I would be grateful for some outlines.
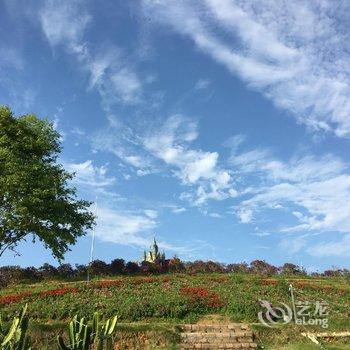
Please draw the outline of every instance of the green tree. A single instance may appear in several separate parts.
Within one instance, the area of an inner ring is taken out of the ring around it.
[[[40,119],[34,115],[24,115],[16,118],[8,107],[0,106],[0,257],[7,250],[14,250],[18,243],[30,237],[42,241],[45,247],[51,250],[54,257],[61,260],[71,244],[75,244],[78,237],[84,235],[87,230],[92,228],[95,218],[89,210],[90,202],[78,199],[74,187],[69,186],[69,182],[74,176],[57,163],[57,158],[61,151],[60,136],[49,121]]]

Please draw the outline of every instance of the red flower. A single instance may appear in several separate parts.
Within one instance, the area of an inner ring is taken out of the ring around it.
[[[222,307],[222,303],[220,301],[218,294],[208,290],[204,288],[194,287],[186,287],[180,289],[180,293],[188,298],[190,304],[193,304],[206,306],[212,308],[217,308]]]
[[[276,285],[278,284],[277,280],[266,279],[262,279],[261,282],[261,284],[266,286],[269,285]]]
[[[33,294],[29,292],[22,292],[24,293],[9,295],[7,295],[0,297],[0,304],[4,305],[9,304],[15,302],[17,302],[28,296],[30,296]]]
[[[93,288],[107,288],[113,286],[118,286],[122,285],[122,280],[103,280],[98,282],[97,282],[92,285]]]
[[[77,293],[79,289],[75,288],[58,288],[60,289],[55,289],[51,290],[43,291],[39,293],[39,297],[43,298],[49,296],[59,296],[72,293]]]

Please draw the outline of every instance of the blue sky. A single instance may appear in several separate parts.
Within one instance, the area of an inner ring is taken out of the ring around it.
[[[74,184],[82,197],[98,201],[95,257],[107,261],[117,257],[138,261],[154,234],[168,256],[177,255],[186,260],[207,259],[230,262],[264,259],[277,265],[289,261],[301,264],[310,271],[333,267],[350,267],[350,199],[349,147],[350,126],[349,25],[350,3],[346,1],[288,1],[253,2],[221,0],[189,1],[11,1],[0,2],[0,103],[10,105],[16,114],[31,112],[50,119],[62,136],[63,151],[60,160],[68,170],[77,174]],[[46,261],[55,262],[40,243],[27,242],[19,246],[20,257],[6,254],[1,264],[39,265]],[[89,261],[90,235],[79,240],[66,257],[66,261],[75,264]]]

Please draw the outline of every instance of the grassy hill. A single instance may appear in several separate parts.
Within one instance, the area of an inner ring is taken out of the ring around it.
[[[299,334],[303,331],[323,331],[350,330],[350,286],[344,278],[289,278],[278,276],[268,278],[249,274],[171,274],[156,276],[123,276],[106,279],[94,280],[88,283],[83,281],[78,282],[48,281],[44,283],[11,285],[0,290],[0,302],[2,315],[5,321],[11,319],[21,305],[28,303],[28,311],[32,324],[31,332],[36,334],[36,341],[46,343],[48,347],[58,331],[65,327],[66,321],[74,315],[89,316],[96,310],[107,317],[118,315],[120,334],[124,334],[131,341],[136,341],[141,334],[146,334],[162,347],[167,348],[176,344],[176,324],[195,322],[204,317],[215,314],[237,322],[247,322],[253,325],[260,345],[270,348],[280,349],[289,343],[309,343]],[[257,315],[262,309],[259,303],[260,298],[278,306],[281,302],[291,305],[289,284],[292,284],[296,301],[309,301],[313,306],[315,301],[323,301],[328,303],[328,329],[316,326],[277,325],[277,329],[260,326]],[[339,345],[338,349],[347,349],[346,345]]]

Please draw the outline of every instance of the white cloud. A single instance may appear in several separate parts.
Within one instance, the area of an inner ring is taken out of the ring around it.
[[[236,153],[236,152],[240,145],[244,142],[246,138],[245,135],[241,134],[237,134],[239,135],[235,135],[229,138],[223,142],[223,146],[229,148],[231,151],[231,153]]]
[[[307,249],[307,251],[310,255],[318,257],[336,256],[343,257],[349,257],[350,255],[350,234],[346,234],[342,239],[338,241],[324,242],[317,244]]]
[[[230,164],[245,172],[257,171],[266,164],[266,160],[270,153],[268,150],[262,149],[255,149],[250,151],[242,153],[234,153],[229,160]]]
[[[158,219],[158,211],[154,209],[128,209],[128,203],[113,190],[113,186],[115,183],[115,178],[107,175],[108,170],[106,166],[97,167],[93,165],[93,161],[89,160],[82,163],[73,163],[63,162],[65,169],[71,172],[77,172],[74,181],[79,190],[83,192],[85,198],[92,197],[97,194],[99,197],[96,214],[97,216],[96,235],[100,240],[113,243],[132,246],[143,249],[148,248],[152,238],[159,224]],[[172,244],[157,237],[158,244],[161,248],[166,250],[168,254],[174,253],[180,255],[184,258],[198,258],[201,252],[208,248],[208,244],[204,242],[191,242],[191,241]],[[175,213],[180,213],[186,211],[185,208],[174,205],[165,205],[164,208],[169,208]]]
[[[152,23],[160,23],[191,39],[198,49],[228,69],[232,74],[240,76],[249,86],[260,91],[276,105],[293,113],[298,121],[314,129],[333,130],[337,136],[350,136],[350,103],[349,99],[350,87],[348,44],[349,28],[343,24],[343,13],[348,10],[345,5],[335,8],[333,2],[327,1],[302,2],[293,0],[286,2],[267,1],[259,2],[247,2],[223,0],[208,0],[201,2],[173,1],[162,2],[153,0],[143,0],[145,18],[152,18]]]
[[[137,131],[130,128],[115,119],[111,119],[112,123],[111,128],[99,130],[91,138],[91,143],[94,150],[105,151],[110,152],[122,160],[126,164],[135,169],[137,176],[143,176],[157,172],[158,170],[150,154],[145,151],[139,141],[140,137],[137,133]]]
[[[269,232],[258,232],[254,233],[255,236],[262,237],[266,237],[271,235],[271,233]]]
[[[95,166],[90,159],[82,163],[72,163],[64,162],[64,166],[68,171],[77,173],[74,182],[80,191],[91,197],[96,194],[100,197],[97,208],[97,218],[96,235],[100,240],[126,245],[130,245],[140,247],[147,247],[150,241],[149,234],[158,225],[156,220],[158,213],[156,210],[146,209],[142,212],[133,210],[127,210],[126,203],[122,201],[123,207],[120,206],[121,202],[114,199],[120,199],[119,195],[112,189],[116,179],[107,175],[108,170],[106,165],[101,167]]]
[[[198,135],[196,123],[190,121],[179,115],[174,115],[167,120],[158,130],[143,138],[143,142],[144,148],[156,157],[162,160],[168,165],[173,167],[175,176],[181,179],[184,184],[191,186],[196,185],[197,187],[195,191],[191,193],[186,193],[181,196],[191,201],[195,205],[201,205],[210,199],[221,200],[230,197],[232,193],[232,189],[231,176],[227,170],[221,168],[218,164],[218,152],[209,152],[190,148],[190,143],[196,139]]]
[[[207,89],[210,85],[211,84],[210,80],[206,79],[199,79],[196,83],[195,85],[195,89],[198,90],[202,90]]]
[[[42,8],[40,18],[43,31],[52,46],[61,45],[65,46],[69,52],[75,55],[84,69],[89,72],[90,80],[89,87],[97,90],[101,94],[103,107],[110,115],[109,119],[114,131],[119,133],[117,138],[109,132],[100,132],[93,137],[93,145],[95,150],[107,150],[111,151],[125,162],[135,168],[137,176],[143,176],[157,171],[152,157],[160,159],[172,168],[174,175],[181,179],[184,184],[198,187],[191,194],[195,205],[201,205],[210,199],[220,200],[230,197],[233,193],[231,187],[231,174],[218,166],[218,153],[193,149],[189,147],[189,143],[196,139],[198,135],[195,123],[189,120],[185,122],[182,117],[176,116],[168,119],[160,132],[156,132],[144,137],[144,131],[138,132],[134,124],[130,129],[109,112],[115,103],[136,104],[141,100],[144,83],[152,83],[153,78],[141,80],[121,50],[115,47],[102,49],[98,54],[94,54],[84,38],[85,31],[91,19],[84,3],[63,2],[59,4],[49,2]],[[197,88],[205,88],[210,82],[206,80],[202,80],[197,83]],[[72,22],[72,28],[66,28],[70,21]],[[82,19],[77,15],[82,12]]]
[[[152,219],[154,219],[158,217],[158,212],[156,210],[148,209],[146,210],[144,210],[145,215]]]
[[[98,166],[94,166],[92,160],[88,160],[82,163],[74,163],[64,162],[63,164],[64,168],[70,172],[74,172],[76,175],[74,182],[81,186],[86,187],[90,187],[96,189],[107,187],[115,184],[116,178],[107,176],[107,165],[99,167]]]
[[[78,127],[74,127],[74,128],[70,130],[70,133],[77,136],[84,136],[86,135],[85,131]]]
[[[98,216],[96,230],[96,236],[104,241],[126,245],[133,245],[143,247],[147,247],[150,241],[149,237],[140,235],[146,233],[158,226],[155,220],[147,215],[142,215],[133,213],[125,212],[119,210],[106,207],[102,207],[98,209]]]
[[[209,213],[208,216],[215,218],[222,218],[224,217],[220,214],[215,212],[211,213]]]
[[[230,164],[238,168],[240,172],[262,172],[268,175],[271,180],[281,181],[284,180],[294,182],[299,182],[303,180],[307,181],[321,179],[326,179],[330,177],[341,173],[345,171],[347,167],[341,160],[331,155],[331,154],[316,158],[315,156],[310,155],[294,157],[287,163],[274,159],[270,151],[265,149],[255,149],[250,151],[239,153],[235,152],[229,159]]]
[[[18,46],[16,40],[12,39],[12,40],[16,46],[9,46],[6,42],[6,40],[1,40],[0,45],[0,87],[2,90],[1,102],[11,106],[15,114],[26,114],[34,108],[35,106],[37,92],[34,86],[25,79],[25,69],[26,63],[22,51]]]
[[[117,120],[111,115],[111,122],[112,128],[95,133],[92,139],[93,149],[109,151],[134,168],[138,177],[160,172],[165,168],[171,170],[173,175],[182,181],[180,182],[189,188],[189,192],[182,194],[180,198],[185,199],[198,206],[205,204],[209,199],[220,200],[237,196],[237,191],[233,188],[231,174],[219,165],[219,153],[192,148],[191,144],[198,136],[197,123],[192,120],[181,115],[174,115],[163,121],[157,122],[142,128],[135,126],[129,127]]]
[[[72,52],[82,54],[84,50],[84,44],[82,40],[83,38],[84,32],[91,19],[90,15],[86,11],[81,1],[69,1],[68,0],[59,2],[51,1],[45,2],[41,10],[39,15],[43,31],[51,45],[54,46],[62,44],[67,46]]]
[[[176,175],[182,179],[186,183],[193,184],[197,182],[201,179],[208,179],[213,177],[216,173],[216,167],[218,156],[217,152],[207,152],[195,150],[188,148],[187,144],[192,141],[197,137],[196,125],[189,122],[187,130],[184,117],[177,115],[169,118],[159,132],[144,139],[144,144],[145,148],[157,157],[161,159],[169,165],[173,165],[177,167]]]
[[[330,154],[319,157],[309,155],[292,157],[289,161],[283,161],[273,158],[269,152],[260,149],[247,152],[233,154],[230,161],[237,172],[245,178],[245,191],[240,192],[243,197],[238,207],[238,216],[248,211],[248,219],[251,219],[255,212],[259,212],[263,209],[280,210],[289,211],[298,222],[296,225],[289,226],[277,229],[284,232],[317,231],[327,231],[350,232],[350,203],[348,199],[350,195],[350,178],[348,166],[340,159]],[[252,182],[250,189],[246,190],[249,186],[249,181]],[[240,220],[249,222],[250,220]]]
[[[142,89],[142,84],[141,82],[135,73],[127,68],[122,68],[116,74],[112,74],[110,78],[115,91],[121,98],[124,103],[128,104],[132,104],[137,102],[140,93]]]
[[[237,213],[236,213],[241,223],[250,223],[252,221],[253,217],[253,211],[251,209],[245,208],[243,208],[239,210],[238,209]]]
[[[2,43],[0,46],[2,54],[1,53],[0,62],[0,70],[2,77],[5,73],[6,75],[6,70],[8,70],[8,68],[13,68],[17,70],[21,70],[23,69],[25,64],[22,56],[20,52],[16,49],[12,47],[6,46]],[[3,79],[1,76],[0,81]]]
[[[280,242],[278,246],[283,252],[284,253],[288,255],[292,255],[299,252],[301,249],[305,247],[307,243],[304,237],[300,236],[301,237],[293,237],[283,238]]]
[[[128,105],[134,105],[139,103],[142,101],[143,91],[143,86],[152,82],[146,79],[141,80],[132,64],[129,63],[127,57],[121,49],[115,47],[101,48],[96,55],[90,53],[89,57],[86,61],[84,67],[90,74],[90,88],[96,88],[102,98],[102,104],[105,110],[109,112],[114,104],[121,103]]]
[[[182,207],[174,207],[173,209],[172,207],[172,212],[176,214],[178,214],[186,211],[186,208]]]
[[[97,212],[98,216],[96,230],[96,236],[103,241],[108,242],[138,247],[144,249],[148,248],[152,240],[152,236],[158,225],[156,220],[148,215],[144,215],[137,213],[119,210],[108,207],[100,207]],[[213,246],[204,241],[181,242],[181,244],[171,244],[157,237],[157,241],[160,248],[166,250],[167,254],[175,253],[183,258],[197,258],[202,257],[200,252],[208,252],[208,249],[213,249]]]
[[[111,49],[111,48],[104,51],[95,56],[93,60],[89,62],[88,69],[90,72],[90,88],[99,87],[107,75],[110,68],[115,62],[120,60],[120,51],[115,48]]]
[[[99,48],[98,53],[94,54],[90,44],[84,39],[84,35],[88,26],[92,19],[87,10],[86,3],[79,1],[74,2],[65,0],[59,2],[49,1],[44,4],[40,11],[40,21],[42,29],[50,44],[54,47],[61,44],[68,52],[76,57],[82,69],[89,73],[90,79],[90,88],[96,88],[103,100],[102,104],[106,111],[109,111],[113,104],[119,103],[128,104],[126,105],[139,103],[142,94],[143,84],[141,80],[120,49],[116,47]]]

